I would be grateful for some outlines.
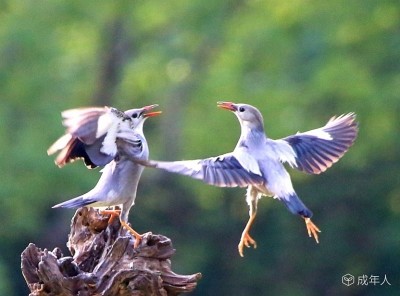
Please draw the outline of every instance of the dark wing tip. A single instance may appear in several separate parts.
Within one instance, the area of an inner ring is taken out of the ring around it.
[[[71,163],[75,161],[75,160],[82,159],[87,167],[91,169],[96,168],[97,166],[90,158],[87,153],[85,149],[84,145],[80,140],[76,138],[72,138],[70,142],[62,149],[57,157],[56,156],[55,162],[57,166],[61,168],[62,167],[69,163]]]

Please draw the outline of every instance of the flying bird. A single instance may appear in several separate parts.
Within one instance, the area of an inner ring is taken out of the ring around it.
[[[88,168],[94,168],[98,166],[104,166],[101,177],[93,189],[82,195],[52,207],[76,208],[85,206],[102,207],[121,206],[121,211],[110,210],[101,212],[105,214],[111,214],[111,218],[119,216],[121,225],[129,230],[135,237],[135,247],[139,244],[141,236],[127,224],[129,212],[135,201],[138,183],[144,168],[139,164],[133,162],[129,159],[133,157],[143,160],[147,160],[149,155],[149,148],[143,132],[143,125],[146,119],[153,116],[159,115],[162,111],[150,111],[159,105],[152,105],[137,109],[131,109],[124,112],[112,107],[94,107],[73,109],[62,112],[63,124],[66,128],[66,134],[57,140],[47,151],[50,156],[60,150],[55,162],[60,167],[77,159],[82,159]]]
[[[162,161],[147,161],[139,160],[138,162],[146,166],[158,168],[171,172],[189,176],[203,181],[208,184],[220,187],[247,187],[246,200],[249,207],[249,219],[242,233],[238,248],[239,254],[243,257],[244,246],[257,248],[256,241],[250,236],[249,231],[256,217],[258,200],[263,196],[270,196],[284,203],[290,212],[299,215],[304,219],[309,236],[319,242],[318,235],[320,229],[311,221],[312,213],[299,198],[293,187],[290,176],[284,166],[286,162],[292,167],[308,174],[321,174],[339,160],[354,142],[357,136],[358,128],[354,113],[345,114],[338,117],[332,117],[323,127],[276,140],[271,139],[265,134],[262,113],[256,108],[247,104],[238,104],[230,102],[217,102],[218,107],[234,112],[239,121],[241,128],[241,134],[236,146],[232,152],[214,157],[203,159],[166,162]]]

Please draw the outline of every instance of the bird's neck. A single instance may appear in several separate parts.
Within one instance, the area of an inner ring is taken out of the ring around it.
[[[251,144],[258,143],[264,141],[266,136],[264,130],[263,126],[252,127],[248,125],[242,125],[241,128],[241,135],[238,144],[243,143]]]

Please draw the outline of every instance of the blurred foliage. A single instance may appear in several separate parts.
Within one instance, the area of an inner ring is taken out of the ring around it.
[[[236,247],[247,218],[244,190],[214,188],[188,178],[150,170],[145,170],[130,220],[137,230],[161,233],[172,238],[177,251],[173,261],[176,270],[183,273],[202,271],[203,277],[194,295],[321,295],[397,295],[400,282],[400,136],[400,3],[394,0],[352,0],[314,1],[310,0],[184,1],[180,0],[116,1],[0,1],[0,118],[1,201],[0,290],[3,295],[27,295],[27,289],[20,272],[20,254],[30,241],[41,247],[65,246],[72,210],[51,210],[52,205],[85,192],[93,186],[99,176],[98,171],[89,171],[79,162],[59,170],[45,151],[63,131],[60,121],[60,111],[79,106],[107,104],[123,109],[159,103],[164,115],[148,121],[145,128],[153,159],[191,159],[212,156],[232,150],[239,135],[239,126],[234,115],[214,107],[219,99],[253,104],[263,112],[268,136],[276,138],[321,126],[333,115],[355,111],[360,121],[360,137],[341,162],[320,176],[307,176],[291,170],[294,185],[302,199],[315,212],[314,221],[323,230],[319,246],[306,236],[304,223],[290,213],[278,202],[264,198],[259,205],[259,215],[252,232],[259,245],[257,250],[246,250],[244,260],[238,256]],[[345,286],[340,283],[345,273],[387,276],[392,286]]]

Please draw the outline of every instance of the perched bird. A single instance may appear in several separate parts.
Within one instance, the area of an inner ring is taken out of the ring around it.
[[[192,177],[218,187],[247,187],[246,200],[249,206],[249,219],[242,234],[238,247],[239,254],[243,257],[244,246],[248,247],[252,246],[256,247],[256,241],[248,234],[256,216],[258,200],[263,196],[271,196],[283,202],[292,214],[297,214],[304,218],[309,237],[314,237],[317,243],[319,228],[311,221],[312,213],[299,198],[293,188],[290,176],[282,163],[287,163],[292,167],[309,174],[320,174],[337,162],[355,141],[358,131],[358,126],[355,120],[355,114],[351,113],[331,118],[326,125],[320,128],[286,137],[278,140],[274,140],[267,137],[264,131],[263,117],[258,109],[248,104],[237,104],[230,102],[218,102],[218,107],[232,111],[238,118],[241,128],[241,133],[238,143],[233,151],[219,156],[205,159],[167,162],[159,161],[137,161],[141,164]]]
[[[58,166],[62,166],[77,159],[82,158],[86,165],[91,168],[103,166],[101,178],[93,189],[82,195],[54,206],[53,208],[63,207],[68,208],[76,208],[85,206],[106,207],[121,205],[121,211],[102,211],[103,214],[112,214],[111,218],[119,216],[122,225],[130,231],[135,237],[135,247],[142,237],[127,224],[129,212],[135,201],[138,183],[144,167],[129,160],[133,157],[144,160],[148,159],[149,149],[143,131],[143,124],[148,117],[159,115],[160,111],[150,112],[159,105],[150,105],[142,108],[128,110],[123,112],[111,107],[97,108],[83,108],[68,110],[62,113],[64,125],[67,129],[66,134],[56,141],[48,150],[49,155],[61,150],[55,161]]]

